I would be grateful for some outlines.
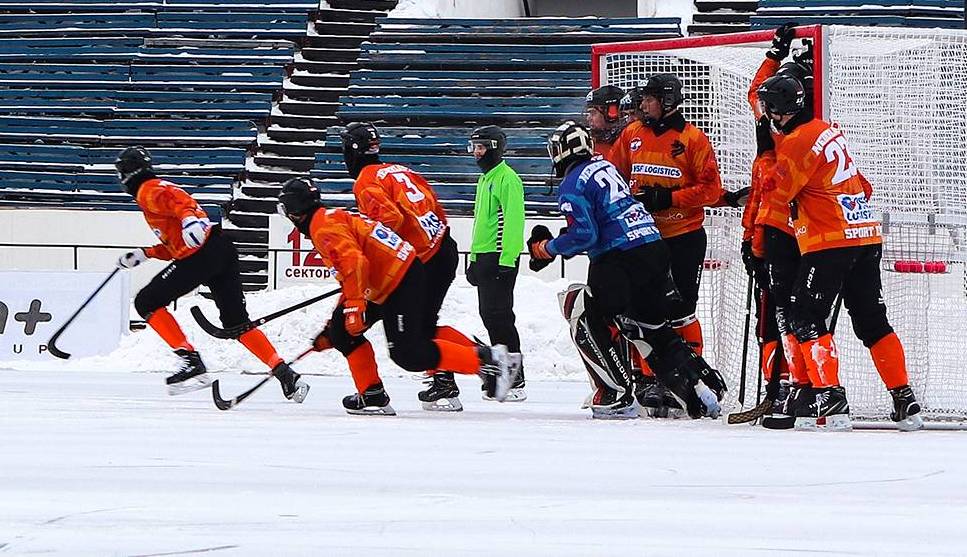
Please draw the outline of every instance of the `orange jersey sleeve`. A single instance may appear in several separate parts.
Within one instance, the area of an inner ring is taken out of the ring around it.
[[[313,243],[325,264],[334,268],[345,299],[364,299],[381,304],[396,288],[415,258],[414,248],[386,226],[351,214],[345,211],[319,209],[310,221],[309,232]]]
[[[200,219],[207,219],[207,215],[189,194],[171,182],[159,179],[152,179],[143,183],[137,191],[136,202],[141,209],[148,224],[162,243],[146,250],[146,256],[161,259],[182,259],[191,255],[200,248],[190,248],[184,243],[182,235],[182,220],[190,216],[194,216]]]
[[[402,165],[390,164],[377,164],[365,167],[354,184],[353,190],[360,212],[369,218],[385,225],[396,232],[416,249],[418,257],[425,262],[435,255],[447,230],[447,217],[430,184],[419,174]]]

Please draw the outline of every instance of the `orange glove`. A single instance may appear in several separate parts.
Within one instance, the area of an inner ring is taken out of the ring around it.
[[[361,335],[366,329],[365,315],[366,303],[366,299],[347,299],[344,303],[343,315],[345,328],[350,335],[355,336]]]

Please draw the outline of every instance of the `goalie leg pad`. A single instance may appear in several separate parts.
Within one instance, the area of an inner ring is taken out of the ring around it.
[[[721,411],[718,402],[724,395],[726,388],[724,380],[719,372],[711,368],[700,356],[696,355],[670,327],[665,326],[659,329],[646,330],[646,341],[654,348],[647,360],[659,379],[694,419],[704,416],[715,416]]]

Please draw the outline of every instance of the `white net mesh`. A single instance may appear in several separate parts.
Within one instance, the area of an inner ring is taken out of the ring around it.
[[[885,238],[882,278],[890,319],[904,345],[912,384],[931,419],[967,419],[967,378],[960,353],[967,344],[967,121],[967,32],[927,29],[868,28],[833,26],[825,28],[827,40],[825,89],[829,119],[840,125],[849,141],[852,156],[874,187],[873,205],[883,213]],[[629,88],[660,72],[674,73],[682,79],[686,99],[682,109],[688,119],[707,133],[716,151],[726,189],[734,190],[747,185],[754,152],[754,123],[747,97],[749,85],[764,56],[768,42],[689,48],[683,38],[683,48],[652,51],[639,48],[601,57],[601,83]],[[709,250],[699,303],[708,360],[725,374],[732,388],[729,401],[735,404],[739,391],[747,285],[739,251],[741,232],[738,210],[708,210]],[[853,336],[847,311],[842,312],[837,326],[842,380],[848,391],[854,416],[885,419],[891,408],[890,398],[873,367],[868,350]],[[750,332],[746,404],[755,398],[758,349]]]

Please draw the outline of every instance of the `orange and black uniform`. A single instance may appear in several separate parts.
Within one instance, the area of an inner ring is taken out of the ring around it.
[[[795,126],[777,145],[775,166],[764,178],[757,225],[768,222],[771,215],[795,202],[792,213],[795,234],[802,257],[793,289],[790,322],[804,358],[809,377],[815,387],[838,386],[838,363],[836,349],[826,323],[835,299],[840,293],[850,314],[855,333],[871,351],[875,365],[888,389],[908,384],[902,347],[887,319],[879,268],[882,251],[881,225],[876,213],[868,203],[871,188],[854,163],[842,132],[819,118]]]
[[[357,206],[361,214],[390,228],[413,246],[419,259],[425,265],[427,314],[426,326],[435,331],[439,312],[446,294],[455,278],[459,260],[459,253],[456,243],[450,236],[446,214],[433,189],[421,175],[404,166],[396,164],[378,163],[365,166],[356,179],[353,188]]]
[[[318,208],[310,216],[305,230],[326,265],[334,268],[342,289],[343,300],[367,300],[367,324],[382,319],[391,358],[397,365],[409,371],[444,369],[471,374],[479,371],[479,361],[473,348],[434,338],[425,325],[427,314],[425,269],[413,246],[384,225],[342,210]],[[358,392],[363,393],[368,387],[380,382],[371,345],[362,337],[353,337],[346,332],[339,314],[329,323],[328,336],[334,347],[347,356]]]
[[[685,120],[681,113],[674,112],[656,123],[647,126],[637,121],[627,125],[607,157],[629,181],[633,194],[639,195],[647,188],[671,188],[671,207],[653,212],[654,220],[672,254],[671,265],[672,275],[682,299],[673,304],[669,317],[673,325],[700,355],[702,340],[701,328],[695,316],[700,280],[704,262],[707,240],[704,228],[704,207],[713,205],[724,195],[718,168],[710,141],[702,131]]]

